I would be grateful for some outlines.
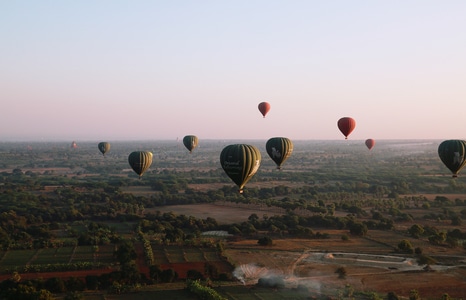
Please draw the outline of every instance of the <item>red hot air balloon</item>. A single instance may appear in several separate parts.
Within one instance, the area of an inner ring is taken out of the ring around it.
[[[345,139],[347,139],[350,133],[355,129],[356,123],[354,119],[349,117],[342,117],[344,118],[340,118],[337,123],[339,129],[343,134],[345,137]]]
[[[259,102],[258,108],[261,113],[265,119],[266,114],[269,112],[271,107],[269,103],[267,102],[261,102],[260,104]]]
[[[365,142],[365,144],[370,151],[375,145],[375,140],[373,139],[367,139]]]

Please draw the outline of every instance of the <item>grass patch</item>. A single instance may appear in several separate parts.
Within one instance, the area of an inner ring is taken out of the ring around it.
[[[61,248],[47,248],[45,249],[41,249],[41,250],[36,257],[36,258],[31,261],[31,264],[39,265],[40,264],[64,264],[69,262],[71,255],[71,253],[60,253],[59,255],[58,250]],[[66,248],[71,248],[72,250],[71,246]]]
[[[116,233],[123,235],[133,235],[134,227],[136,223],[134,222],[106,222],[108,223],[104,223],[110,227],[108,228],[114,229]]]
[[[185,256],[182,248],[178,247],[166,247],[165,249],[165,253],[169,263],[175,263],[186,262]]]
[[[186,261],[191,262],[204,262],[205,260],[204,253],[201,248],[196,248],[192,247],[194,248],[185,248],[183,249],[185,254]]]
[[[220,261],[221,259],[217,250],[215,249],[203,249],[204,256],[207,261]]]
[[[2,271],[9,268],[16,267],[21,267],[26,265],[36,254],[38,250],[9,250],[2,259],[1,268]]]

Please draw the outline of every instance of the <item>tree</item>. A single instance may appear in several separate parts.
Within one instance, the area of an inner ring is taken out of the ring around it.
[[[252,214],[248,217],[248,221],[254,224],[254,225],[257,224],[258,220],[259,222],[259,218],[257,214],[254,213]]]
[[[365,236],[367,233],[368,229],[366,225],[362,223],[356,222],[350,226],[350,233],[355,236]]]
[[[272,239],[270,237],[266,236],[264,237],[259,238],[258,242],[257,243],[262,246],[271,246],[273,243]]]
[[[45,300],[51,300],[55,299],[50,291],[43,289],[42,289],[36,293],[36,297],[32,298],[34,299]]]
[[[346,278],[347,272],[346,268],[342,267],[340,267],[334,272],[338,274],[338,278],[342,279]]]
[[[439,232],[435,234],[430,236],[429,237],[428,239],[431,244],[437,245],[441,245],[446,239],[446,234],[443,232]]]
[[[17,271],[13,272],[13,273],[10,279],[14,282],[17,283],[21,281],[21,277],[19,273]]]
[[[65,283],[66,289],[69,291],[81,291],[85,290],[85,283],[81,280],[78,278],[74,277],[70,277]]]
[[[345,287],[345,291],[344,293],[345,297],[353,297],[354,293],[354,287],[349,284],[346,284]]]
[[[89,290],[97,290],[99,287],[99,277],[94,275],[87,275],[85,278],[86,288]]]
[[[44,285],[46,289],[53,293],[62,293],[66,291],[65,283],[63,279],[59,277],[53,277],[46,280]]]
[[[411,254],[414,253],[414,249],[410,241],[405,239],[401,241],[400,242],[398,245],[398,249],[402,252]]]
[[[160,266],[155,265],[151,265],[149,268],[150,278],[156,281],[156,282],[160,282],[161,280],[162,268],[161,270]]]
[[[132,262],[131,263],[127,263],[123,265],[121,265],[121,274],[122,283],[126,284],[131,283],[129,284],[134,284],[139,282],[141,278],[141,274],[140,274],[136,265]]]
[[[437,263],[437,261],[433,258],[429,256],[425,255],[419,255],[418,259],[417,261],[419,265],[432,265]]]
[[[462,224],[462,220],[460,216],[455,216],[451,218],[451,225],[456,226],[461,226]]]
[[[84,298],[83,294],[76,291],[71,292],[67,293],[65,297],[62,299],[67,300],[80,300],[84,299]]]
[[[115,250],[114,255],[121,265],[127,264],[128,263],[137,258],[137,255],[134,248],[134,245],[126,241],[119,245],[117,250]]]
[[[117,281],[113,281],[113,282],[110,288],[110,291],[116,294],[121,294],[122,290],[123,292],[123,288],[122,284],[121,284]]]
[[[209,278],[213,279],[218,278],[219,272],[217,266],[209,262],[206,262],[204,265],[204,272],[207,278]]]
[[[417,290],[413,289],[412,291],[411,289],[409,296],[409,300],[419,300],[420,298],[419,292]]]
[[[399,298],[396,294],[395,292],[389,292],[387,295],[387,300],[399,300]]]
[[[447,294],[449,293],[446,293],[442,295],[441,300],[449,300],[452,298]]]
[[[424,228],[421,226],[417,224],[413,224],[415,225],[412,225],[408,232],[411,236],[415,238],[419,238],[424,232]]]
[[[175,281],[178,277],[178,274],[172,269],[166,269],[168,270],[163,270],[161,273],[161,282],[168,283]]]
[[[188,279],[195,280],[199,280],[204,278],[203,274],[197,270],[191,269],[189,270],[188,270],[186,274],[187,278]]]

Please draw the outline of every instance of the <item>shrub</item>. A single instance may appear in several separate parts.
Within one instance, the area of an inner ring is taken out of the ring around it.
[[[257,243],[262,246],[271,246],[273,243],[272,239],[270,237],[266,236],[265,237],[259,238],[258,242]]]

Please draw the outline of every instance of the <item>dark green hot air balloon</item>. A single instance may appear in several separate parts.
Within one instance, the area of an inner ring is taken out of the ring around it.
[[[183,142],[184,146],[188,149],[190,153],[198,146],[198,140],[197,136],[192,135],[188,135],[183,138]]]
[[[259,168],[261,160],[261,155],[259,150],[255,146],[243,144],[235,144],[224,147],[220,155],[220,162],[222,167],[225,172],[239,188],[239,192],[242,193],[245,185],[253,176]]]
[[[106,142],[101,142],[98,144],[98,148],[103,155],[105,156],[105,153],[109,151],[110,149],[110,143]]]
[[[291,140],[287,138],[283,137],[274,137],[269,139],[266,143],[266,150],[271,159],[276,163],[278,169],[280,169],[282,164],[287,160],[292,153],[293,149],[293,144]]]
[[[466,141],[462,140],[445,140],[439,145],[438,149],[438,153],[441,160],[444,164],[452,173],[454,178],[457,177],[459,172],[463,167],[466,163]]]
[[[138,174],[140,178],[147,169],[151,166],[153,154],[151,152],[145,151],[135,151],[130,154],[128,158],[128,161],[133,170]]]

